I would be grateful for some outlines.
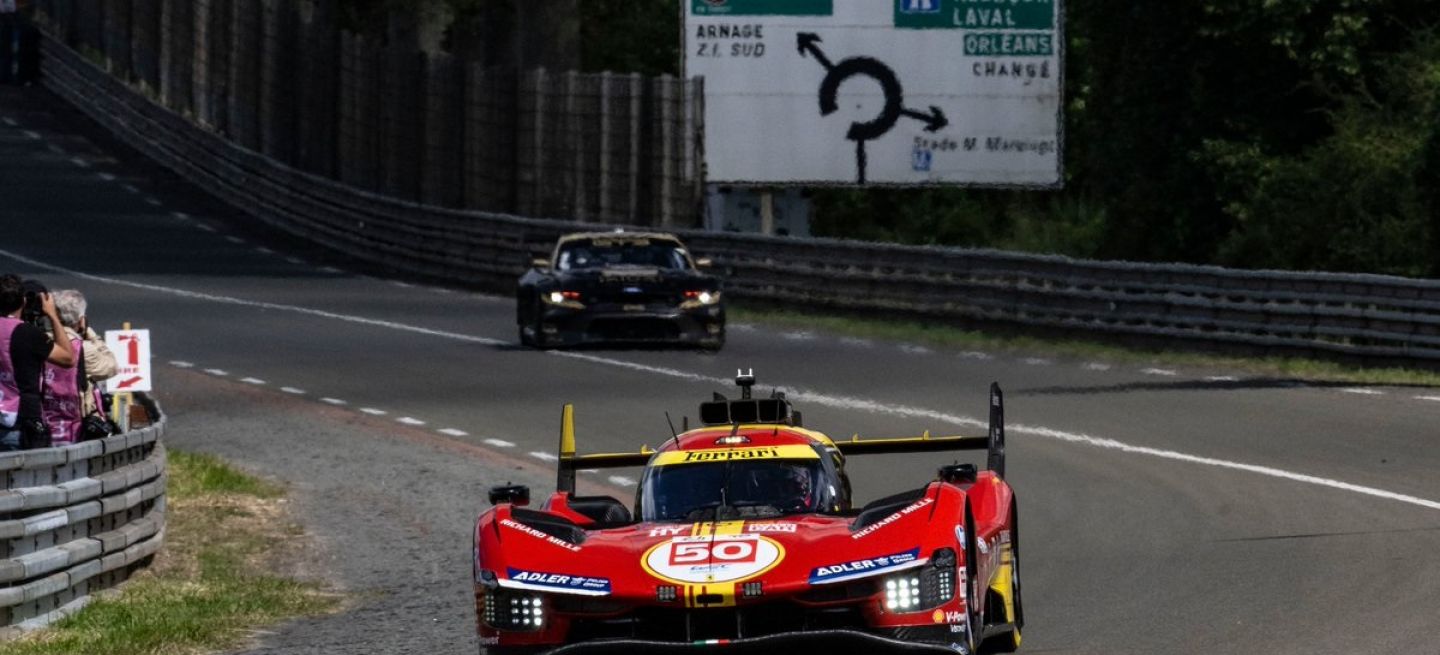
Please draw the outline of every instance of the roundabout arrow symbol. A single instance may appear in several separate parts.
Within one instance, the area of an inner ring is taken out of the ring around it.
[[[867,163],[866,142],[880,138],[892,130],[901,117],[906,117],[926,123],[926,131],[935,132],[949,125],[948,118],[939,107],[931,106],[928,113],[904,107],[904,92],[898,77],[890,67],[877,59],[866,57],[847,58],[835,65],[825,54],[819,45],[824,41],[818,34],[802,32],[797,35],[797,49],[801,57],[812,57],[828,71],[819,88],[819,107],[822,116],[828,116],[839,110],[838,93],[841,85],[853,77],[868,77],[880,84],[885,100],[884,106],[876,117],[870,121],[853,123],[846,138],[856,142],[858,178],[859,184],[866,184]]]

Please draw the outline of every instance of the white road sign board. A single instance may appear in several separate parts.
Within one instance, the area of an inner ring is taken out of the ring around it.
[[[112,330],[105,332],[106,344],[117,359],[118,369],[117,374],[105,382],[110,393],[125,392],[153,391],[153,380],[151,372],[151,363],[150,334],[148,330]]]
[[[871,184],[909,186],[944,184],[1052,188],[1061,185],[1062,155],[1063,0],[683,0],[686,76],[705,78],[705,153],[708,180],[713,183],[795,185]]]

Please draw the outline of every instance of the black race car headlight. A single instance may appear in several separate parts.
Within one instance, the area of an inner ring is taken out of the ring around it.
[[[580,302],[581,296],[580,292],[570,291],[553,291],[548,293],[542,294],[542,298],[546,304],[554,306],[563,307],[574,309],[583,309],[584,305]]]
[[[894,613],[916,612],[940,606],[955,597],[956,557],[952,549],[945,548],[935,551],[928,565],[889,576],[885,580],[885,610]]]
[[[721,291],[712,291],[698,290],[696,291],[686,291],[683,295],[684,299],[681,304],[681,308],[686,309],[693,309],[712,306],[719,304],[721,300]]]
[[[521,593],[509,590],[498,590],[485,596],[483,619],[487,625],[501,630],[525,632],[542,630],[546,622],[546,606],[542,595],[531,593]]]

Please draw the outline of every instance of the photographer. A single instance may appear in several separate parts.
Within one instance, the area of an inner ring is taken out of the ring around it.
[[[77,367],[63,367],[50,362],[45,368],[43,396],[44,421],[51,431],[53,443],[60,445],[101,437],[104,433],[86,434],[87,418],[97,413],[97,404],[92,383],[111,378],[118,369],[116,359],[99,336],[88,328],[86,313],[88,304],[83,294],[77,290],[61,290],[53,294],[55,307],[64,329],[64,335],[76,354]],[[99,425],[106,426],[102,418]]]
[[[29,315],[42,315],[58,333],[62,324],[50,294],[37,284],[30,285],[33,290],[30,294],[19,277],[9,274],[0,277],[0,451],[45,447],[50,445],[49,431],[43,420],[41,383],[46,361],[62,367],[73,367],[77,361],[69,339],[61,339],[53,343],[41,328],[20,318],[28,306],[40,310]]]

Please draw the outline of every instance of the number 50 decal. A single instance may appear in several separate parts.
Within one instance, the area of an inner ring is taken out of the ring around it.
[[[731,536],[678,537],[660,543],[648,550],[642,558],[642,567],[653,576],[679,584],[739,581],[760,575],[776,566],[784,557],[784,548],[777,542],[767,537],[751,535]]]
[[[674,544],[670,550],[669,565],[675,565],[752,563],[756,561],[758,551],[757,542],[752,540],[710,542],[708,536],[704,542]]]

